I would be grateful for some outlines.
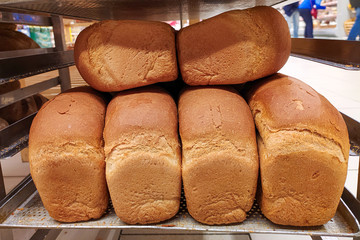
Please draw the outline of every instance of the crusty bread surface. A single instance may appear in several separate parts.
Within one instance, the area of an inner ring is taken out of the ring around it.
[[[26,35],[13,29],[12,28],[13,25],[5,25],[2,29],[0,25],[0,51],[7,51],[16,50],[27,49],[40,48],[40,46],[32,39]]]
[[[180,149],[178,137],[178,125],[176,105],[170,95],[159,87],[150,86],[142,88],[120,92],[108,105],[104,133],[106,161],[106,177],[113,206],[118,217],[123,221],[129,224],[146,224],[164,221],[174,216],[178,211],[180,202],[181,186],[181,170]]]
[[[290,54],[291,40],[288,26],[283,16],[275,9],[271,7],[261,6],[243,10],[234,10],[226,12],[193,25],[181,29],[177,35],[177,48],[179,65],[182,77],[187,84],[192,85],[210,85],[237,84],[258,79],[267,76],[276,72],[285,64]]]
[[[107,20],[92,25],[82,31],[79,35],[76,40],[74,51],[74,56],[76,65],[81,75],[89,85],[98,90],[106,92],[113,92],[143,86],[159,82],[174,81],[178,75],[175,44],[175,33],[172,27],[166,23],[147,21],[123,20]]]
[[[179,99],[179,128],[182,144],[182,173],[184,190],[188,209],[191,216],[199,222],[211,225],[218,224],[227,224],[245,221],[247,211],[251,209],[255,196],[259,166],[254,122],[249,108],[245,101],[233,88],[228,86],[218,87],[189,87],[182,92]]]
[[[306,84],[297,79],[279,74],[263,79],[258,81],[248,93],[248,102],[252,112],[258,132],[258,142],[260,161],[261,183],[262,187],[259,199],[262,212],[268,219],[277,224],[299,226],[312,226],[325,224],[334,216],[343,190],[347,172],[347,163],[350,149],[347,128],[341,114],[331,105],[329,101]]]
[[[105,176],[105,161],[103,146],[103,132],[106,104],[104,100],[93,90],[89,87],[79,87],[59,95],[44,104],[34,119],[30,129],[29,142],[29,157],[31,174],[42,201],[50,216],[61,222],[76,222],[99,218],[103,215],[108,205],[108,195]]]

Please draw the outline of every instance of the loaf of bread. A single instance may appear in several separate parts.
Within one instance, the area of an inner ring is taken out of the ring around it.
[[[328,100],[304,83],[299,80],[281,74],[277,74],[259,81],[248,94],[248,102],[252,112],[258,132],[258,142],[262,190],[260,194],[260,206],[263,213],[268,219],[277,224],[299,226],[312,226],[325,224],[334,216],[343,190],[347,172],[347,164],[349,153],[349,139],[346,125],[341,115],[331,104]]]
[[[38,110],[36,102],[33,96],[23,99],[18,101],[0,109],[0,117],[7,121],[10,125],[11,124],[37,111]],[[2,94],[6,93],[20,89],[20,82],[18,81],[14,81],[12,82],[8,82],[4,84],[0,85],[0,94]]]
[[[40,46],[32,39],[26,35],[22,33],[15,30],[16,26],[15,24],[9,24],[3,23],[1,24],[0,25],[0,51],[4,51],[17,50],[25,49],[40,48]]]
[[[244,99],[232,88],[228,86],[224,87],[195,87],[189,88],[182,92],[179,99],[179,127],[182,144],[182,173],[184,190],[188,209],[191,216],[199,222],[212,225],[217,224],[227,224],[245,221],[247,211],[251,209],[255,196],[259,166],[254,122],[249,108]]]
[[[123,221],[129,224],[146,224],[159,222],[173,217],[178,211],[180,202],[181,186],[181,164],[180,149],[178,137],[178,125],[176,105],[170,95],[160,88],[151,86],[142,88],[120,92],[117,96],[112,99],[107,108],[104,133],[106,161],[106,177],[113,206],[118,217]]]
[[[271,7],[261,6],[243,10],[237,10],[229,11],[182,29],[177,35],[177,46],[178,58],[181,74],[184,81],[190,85],[210,85],[237,84],[258,79],[275,73],[285,64],[290,54],[291,40],[288,26],[283,16],[276,10]]]
[[[106,104],[100,95],[89,87],[78,87],[70,90],[57,96],[44,104],[32,122],[29,138],[29,157],[31,174],[42,201],[50,216],[61,222],[71,222],[84,221],[101,217],[107,208],[108,204],[108,195],[105,176],[105,159],[103,147],[103,132]]]
[[[0,130],[4,129],[5,128],[10,125],[8,123],[5,119],[4,119],[0,117]]]
[[[170,25],[160,22],[125,20],[116,21],[114,20],[107,20],[92,25],[81,32],[76,40],[74,51],[75,63],[81,75],[88,84],[94,88],[101,91],[108,92],[118,91],[152,84],[158,82],[174,81],[178,77],[175,44],[175,31]]]

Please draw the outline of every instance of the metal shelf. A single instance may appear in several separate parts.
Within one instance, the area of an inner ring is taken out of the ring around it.
[[[263,216],[256,201],[249,212],[246,220],[242,223],[223,226],[210,226],[199,223],[192,218],[187,211],[184,195],[182,197],[178,214],[173,218],[167,221],[157,224],[147,225],[130,225],[126,224],[119,219],[114,212],[114,210],[110,207],[103,217],[97,220],[75,223],[60,223],[51,218],[43,206],[37,191],[30,195],[21,205],[11,204],[16,195],[8,200],[7,204],[12,206],[15,211],[3,210],[4,206],[0,208],[1,218],[1,228],[17,228],[66,229],[125,229],[141,229],[182,230],[189,230],[203,232],[222,232],[245,233],[264,233],[325,236],[352,237],[360,237],[360,227],[359,223],[360,211],[360,203],[345,189],[335,216],[327,223],[321,226],[313,227],[294,227],[277,225],[272,223]],[[24,187],[25,194],[29,195],[29,191]],[[19,191],[17,195],[21,196],[23,192]],[[29,187],[29,181],[25,182]]]
[[[0,0],[0,7],[6,8],[40,12],[42,13],[55,14],[75,18],[82,18],[95,20],[112,19],[126,19],[147,20],[170,21],[190,18],[195,15],[202,19],[210,17],[222,12],[234,9],[242,9],[256,6],[257,5],[265,5],[270,6],[285,1],[279,0],[230,0],[226,1],[214,0],[150,0],[146,1],[140,0],[53,0],[34,1],[22,0]]]
[[[73,51],[59,51],[57,52],[40,54],[34,55],[3,59],[0,59],[1,72],[0,73],[0,84],[4,83],[13,79],[19,79],[58,69],[68,67],[74,65]]]
[[[11,157],[23,149],[28,146],[28,137],[29,131],[32,121],[35,116],[37,112],[36,112],[12,124],[5,128],[0,131],[0,159]]]
[[[0,0],[0,7],[5,12],[0,12],[0,22],[8,22],[38,25],[53,25],[57,48],[51,49],[42,49],[24,50],[0,53],[0,84],[11,80],[29,76],[52,70],[60,69],[60,76],[57,80],[51,79],[41,84],[40,88],[53,86],[57,82],[62,83],[62,90],[69,88],[70,84],[67,67],[74,64],[73,51],[66,51],[63,38],[61,17],[49,17],[51,14],[81,19],[101,20],[106,19],[128,19],[166,21],[192,19],[204,19],[228,10],[249,8],[258,5],[266,5],[270,6],[291,1],[273,0],[231,0],[227,1],[213,0],[148,0],[46,0]],[[250,212],[247,220],[243,223],[224,226],[208,226],[200,224],[191,218],[186,209],[186,203],[182,198],[181,209],[177,216],[170,220],[159,224],[151,225],[127,225],[117,218],[112,208],[99,220],[70,224],[61,223],[53,220],[44,208],[30,176],[25,179],[10,193],[0,201],[0,228],[33,228],[50,229],[73,228],[77,229],[92,228],[140,229],[183,230],[191,230],[203,233],[210,231],[219,232],[254,233],[274,233],[319,236],[360,237],[359,223],[360,215],[360,203],[345,189],[335,217],[325,225],[317,227],[300,228],[281,226],[273,224],[264,217],[256,204]],[[292,54],[346,69],[358,70],[360,63],[359,56],[351,54],[360,50],[360,43],[341,41],[331,42],[309,39],[295,39],[293,43]],[[27,146],[28,132],[34,114],[7,128],[0,132],[1,144],[1,151],[0,158],[10,156]],[[344,117],[348,127],[353,151],[358,154],[360,124],[354,120]],[[15,97],[12,101],[19,99],[37,91],[37,89],[26,89],[32,93],[15,92],[7,94]],[[31,14],[32,18],[27,18],[29,12],[36,12],[36,15]],[[9,9],[20,13],[8,13]],[[19,136],[13,133],[18,130]]]

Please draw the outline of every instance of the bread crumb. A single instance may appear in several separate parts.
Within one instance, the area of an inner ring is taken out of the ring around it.
[[[160,226],[164,227],[175,227],[177,225],[171,224],[164,224]]]

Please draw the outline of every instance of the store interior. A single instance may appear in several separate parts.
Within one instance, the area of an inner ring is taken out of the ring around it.
[[[339,111],[360,122],[360,70],[349,70],[291,56],[285,65],[279,72],[302,80],[328,99]],[[355,20],[355,11],[350,5],[348,0],[323,0],[321,4],[327,8],[319,11],[317,18],[313,19],[314,33],[314,38],[321,39],[346,40],[350,30]],[[146,240],[165,239],[215,240],[222,239],[256,239],[312,239],[311,236],[299,235],[278,235],[274,234],[268,235],[252,233],[248,236],[234,233],[209,233],[202,235],[191,232],[169,231],[165,234],[149,230],[121,230],[120,237],[116,239],[142,239]],[[13,157],[0,160],[6,189],[7,194],[29,174],[28,151],[24,149]],[[42,48],[55,48],[53,26],[41,26],[17,24],[16,30],[32,38]],[[115,239],[114,237],[119,235],[118,230],[102,230],[98,229],[88,230],[79,230],[63,229],[56,239],[60,240],[67,239],[75,239],[79,240],[86,239]],[[72,50],[78,35],[82,30],[96,22],[84,19],[80,20],[64,17],[63,21],[66,49]],[[345,186],[356,197],[358,187],[359,155],[352,153],[349,159],[348,172]],[[55,70],[29,77],[20,80],[22,87],[29,86],[57,76],[59,71]],[[16,229],[11,232],[13,239],[32,239],[35,229]],[[71,66],[69,70],[72,87],[86,85],[75,66]],[[199,15],[197,19],[166,21],[176,30],[202,20]],[[53,98],[62,91],[59,85],[40,93],[47,99]],[[304,38],[304,22],[300,17],[299,38]],[[0,240],[6,240],[9,232],[1,231]],[[283,14],[282,8],[284,4],[280,3],[273,6]],[[339,237],[328,237],[323,239],[338,239],[344,240],[353,238]],[[286,1],[287,4],[296,1]]]

